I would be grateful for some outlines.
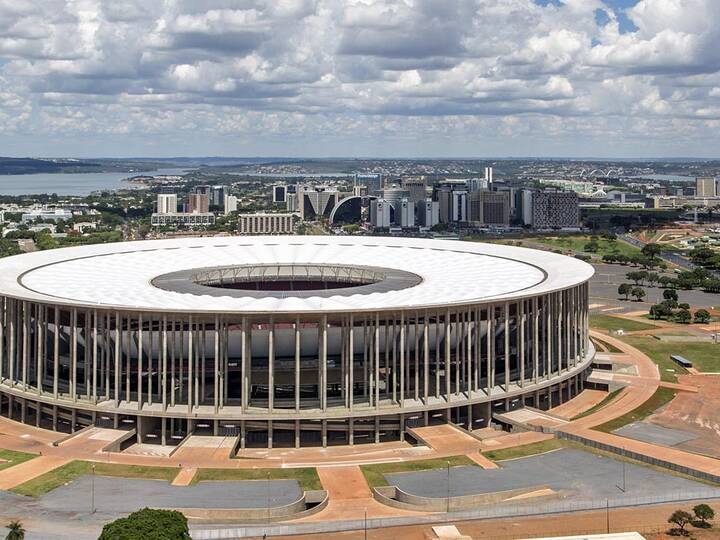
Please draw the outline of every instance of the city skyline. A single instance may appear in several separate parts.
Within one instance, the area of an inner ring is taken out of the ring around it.
[[[19,2],[0,4],[0,145],[3,155],[103,157],[204,155],[208,156],[425,157],[613,157],[618,158],[717,157],[720,115],[720,33],[712,23],[720,14],[720,4],[711,0],[513,0],[433,2],[368,1],[204,2],[201,10],[192,2],[149,3],[52,0],[43,6]]]

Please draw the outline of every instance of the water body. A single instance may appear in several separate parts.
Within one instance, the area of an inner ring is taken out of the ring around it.
[[[646,175],[641,175],[628,177],[635,179],[643,179],[661,181],[684,182],[695,182],[697,177],[683,176],[679,175],[659,174],[650,174]]]
[[[176,168],[168,168],[151,171],[123,172],[77,173],[48,173],[13,175],[0,175],[0,195],[52,194],[85,196],[95,191],[106,190],[116,190],[122,188],[132,188],[132,184],[122,182],[123,179],[144,174],[151,175],[183,175],[190,169]]]
[[[281,178],[321,178],[344,177],[354,177],[354,174],[346,173],[268,173],[246,172],[228,172],[223,174],[229,174],[239,176],[252,176],[274,178],[272,177]]]

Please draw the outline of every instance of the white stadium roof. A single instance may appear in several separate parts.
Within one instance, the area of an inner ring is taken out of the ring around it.
[[[0,295],[53,304],[161,312],[303,313],[367,311],[442,307],[532,296],[566,288],[587,281],[594,272],[593,267],[579,260],[547,252],[496,244],[392,237],[280,236],[247,237],[234,236],[142,241],[74,247],[26,254],[0,260]],[[151,283],[158,277],[176,272],[243,265],[284,265],[376,266],[421,278],[406,288],[377,290],[330,289],[303,296],[285,293],[284,297],[246,294],[239,290],[225,291],[216,288],[200,294],[163,289]]]

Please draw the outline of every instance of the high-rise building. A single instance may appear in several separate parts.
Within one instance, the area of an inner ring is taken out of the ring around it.
[[[404,228],[415,227],[415,205],[406,198],[403,198],[395,208],[395,221],[402,227]]]
[[[177,212],[178,200],[177,195],[173,193],[171,194],[160,193],[157,197],[157,213],[162,214],[166,214],[173,213]]]
[[[431,228],[439,223],[439,202],[428,198],[415,204],[416,208],[418,225],[424,227]]]
[[[212,187],[209,185],[197,185],[196,187],[195,185],[193,192],[197,194],[202,194],[210,196],[210,194]]]
[[[485,174],[484,179],[488,187],[492,184],[493,180],[493,168],[491,167],[485,167],[484,174]]]
[[[226,215],[232,212],[236,212],[238,207],[238,200],[236,196],[232,195],[226,195],[224,201],[223,208]]]
[[[298,212],[298,198],[297,193],[293,193],[287,192],[286,195],[286,210],[289,212]]]
[[[277,184],[272,186],[273,203],[282,203],[286,202],[287,188],[287,184]]]
[[[205,213],[209,212],[209,198],[208,194],[204,193],[196,193],[198,192],[189,194],[188,198],[188,202],[187,213]]]
[[[354,179],[354,186],[361,185],[365,185],[368,189],[368,193],[372,195],[377,194],[383,187],[383,179],[382,174],[357,174],[356,172]]]
[[[580,216],[578,196],[576,192],[560,191],[534,191],[531,195],[531,227],[538,229],[549,229],[578,228],[580,225]]]
[[[402,181],[402,187],[407,193],[407,198],[413,205],[418,202],[424,200],[427,196],[427,182],[425,176],[416,176],[412,177],[405,177]]]
[[[324,186],[314,186],[302,185],[298,191],[298,205],[302,220],[307,220],[314,219],[318,217],[328,217],[333,208],[340,198],[340,192],[335,188]]]
[[[713,197],[717,196],[717,190],[716,179],[713,177],[696,177],[696,197]]]
[[[228,186],[224,185],[215,185],[217,186],[212,186],[210,194],[210,205],[216,208],[219,208],[224,204],[225,196],[228,195]]]
[[[510,195],[509,191],[491,191],[485,189],[471,192],[469,196],[470,202],[470,221],[482,225],[498,225],[505,226],[509,225],[510,217]]]
[[[370,222],[372,227],[384,229],[389,228],[391,223],[391,205],[386,201],[382,199],[373,199],[370,204]]]

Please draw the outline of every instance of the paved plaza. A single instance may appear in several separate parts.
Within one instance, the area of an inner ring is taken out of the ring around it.
[[[488,493],[539,486],[546,486],[576,501],[580,500],[615,499],[654,496],[684,492],[716,492],[720,497],[720,488],[711,488],[705,484],[682,478],[637,465],[574,449],[562,449],[544,454],[502,462],[500,469],[487,470],[476,467],[456,467],[449,470],[450,485],[449,490],[451,496],[457,496]],[[385,475],[388,483],[414,495],[443,498],[448,496],[448,469],[437,469],[429,471]],[[625,493],[621,490],[623,486],[623,469],[625,482]]]

